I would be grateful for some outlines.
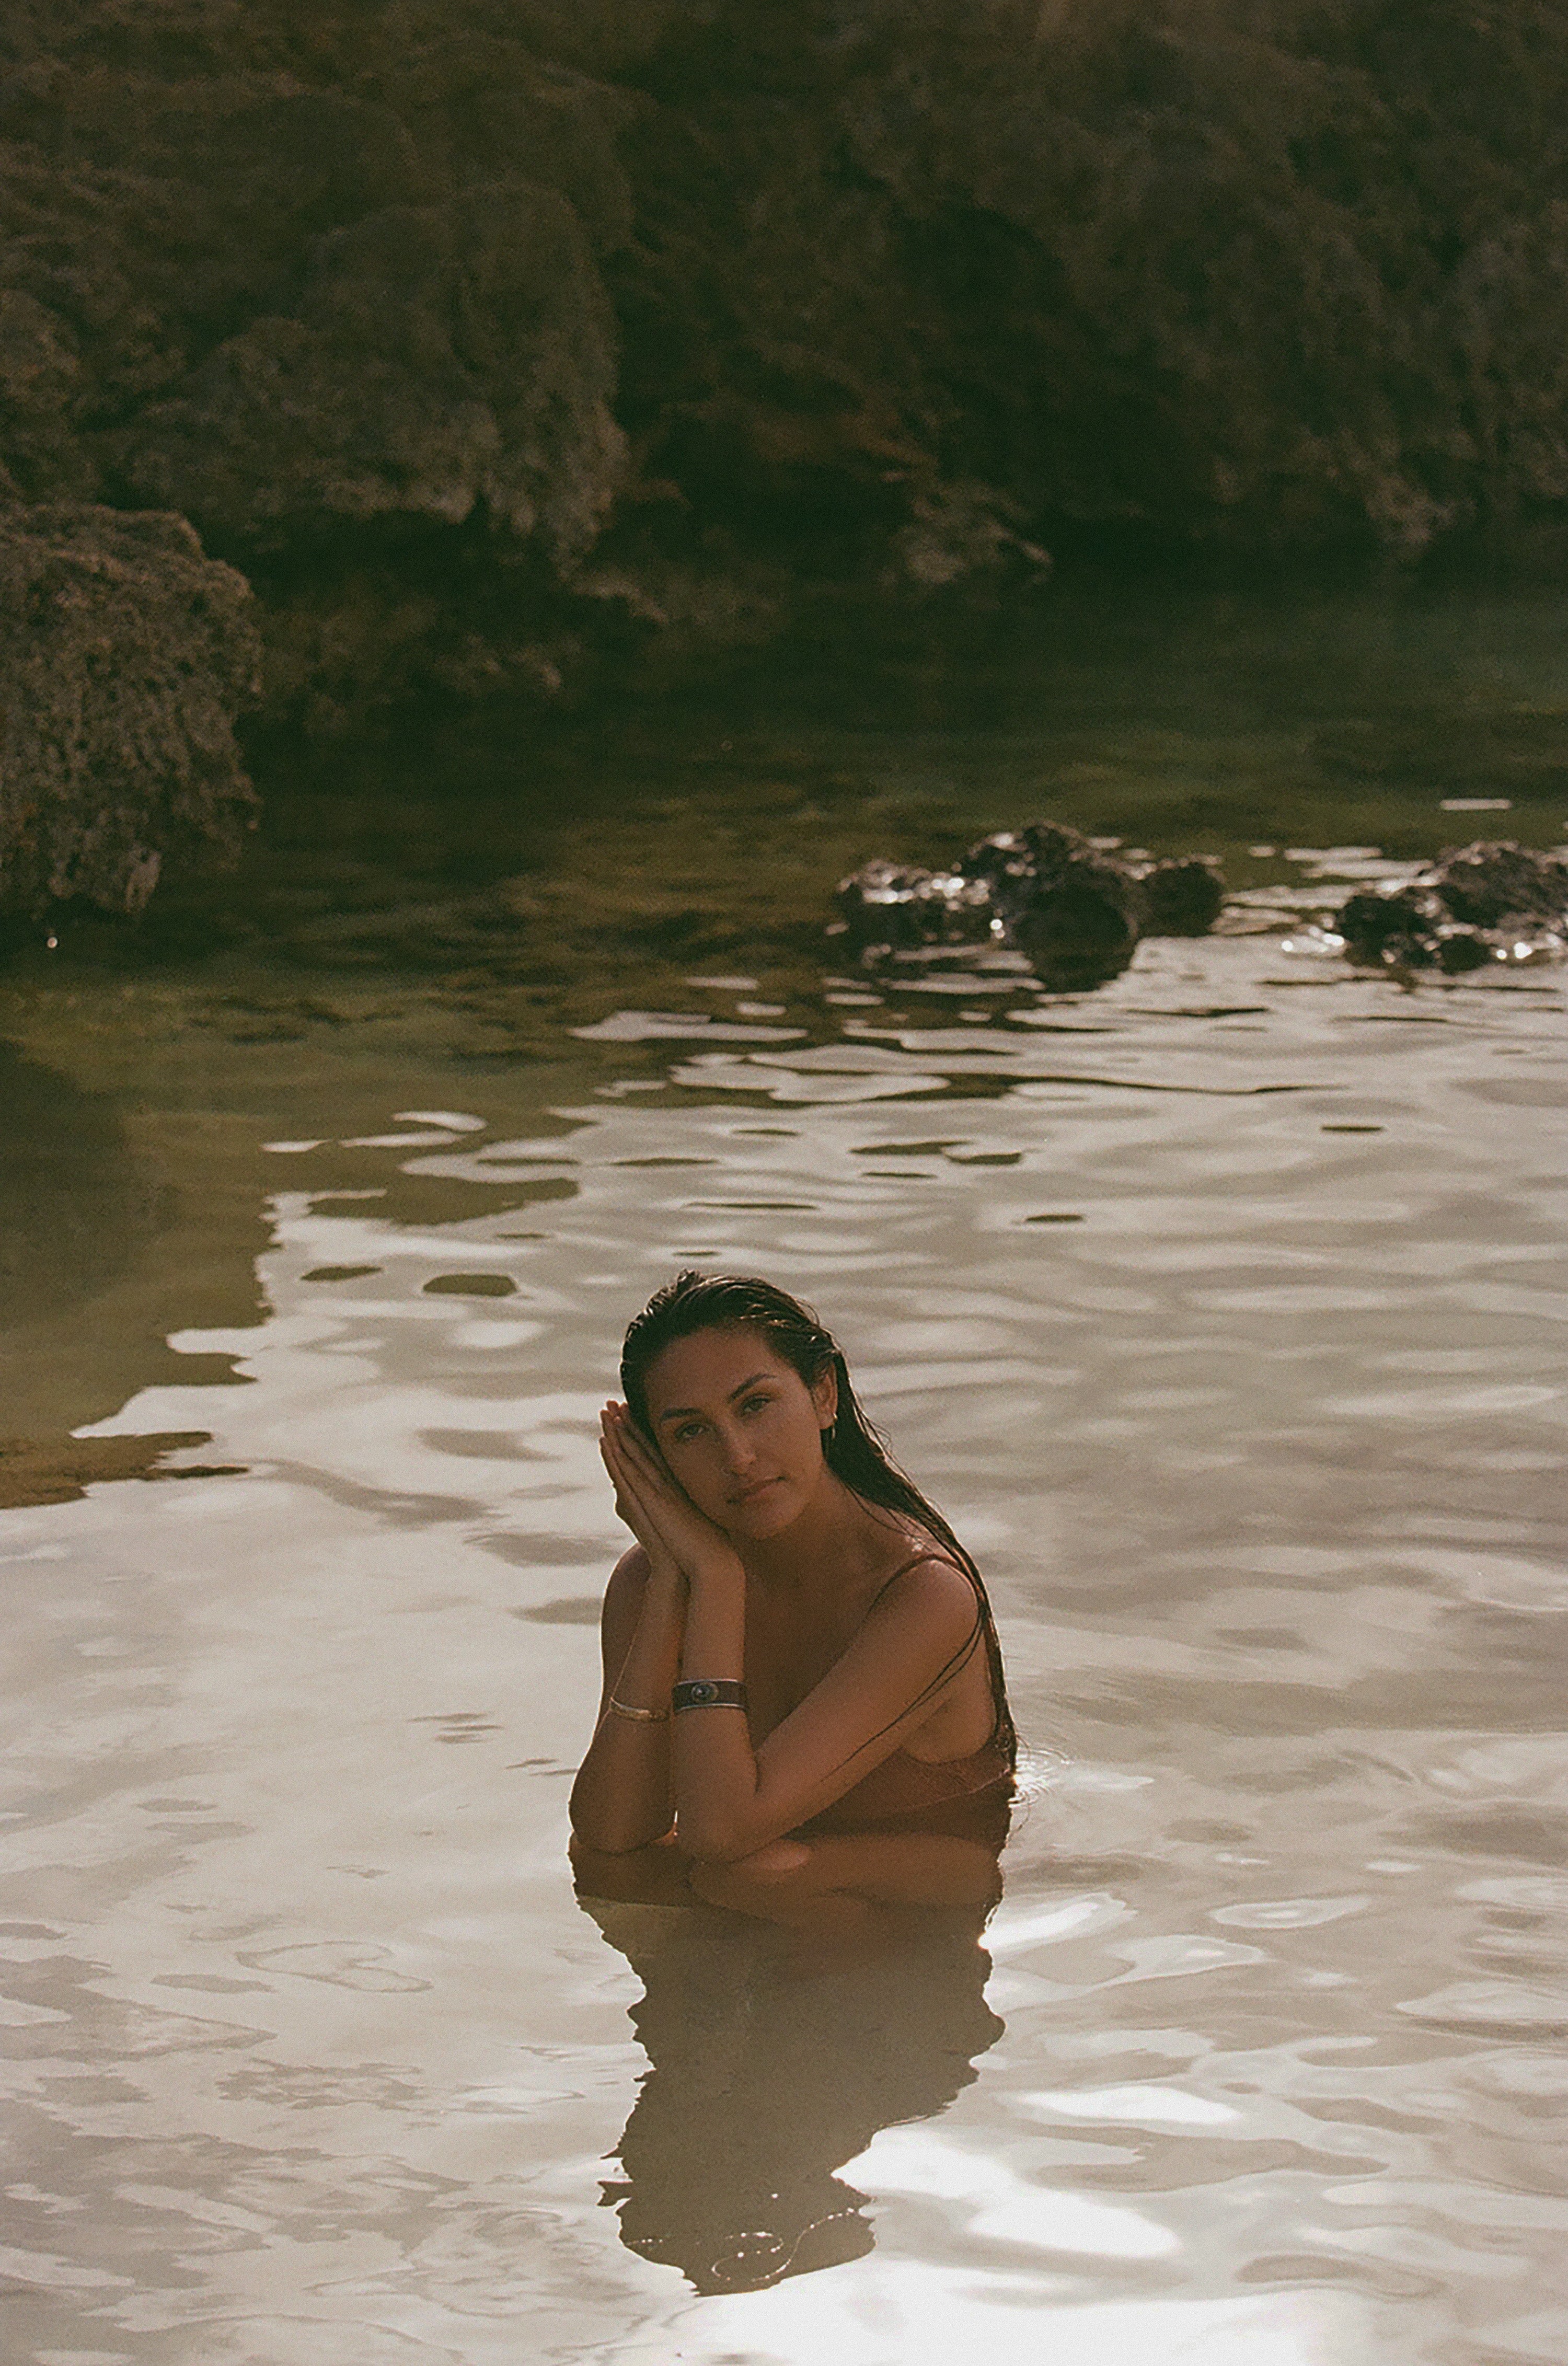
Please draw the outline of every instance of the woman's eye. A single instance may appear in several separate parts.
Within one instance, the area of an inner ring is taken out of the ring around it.
[[[751,1413],[765,1409],[772,1400],[766,1394],[759,1394],[747,1400],[743,1407],[744,1412]]]

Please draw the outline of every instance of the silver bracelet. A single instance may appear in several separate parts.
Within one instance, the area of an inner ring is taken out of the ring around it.
[[[608,1700],[609,1711],[626,1719],[639,1722],[663,1722],[669,1720],[670,1711],[648,1708],[625,1704],[613,1696]]]

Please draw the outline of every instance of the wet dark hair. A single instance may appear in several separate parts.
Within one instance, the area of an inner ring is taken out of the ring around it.
[[[842,1351],[813,1310],[775,1285],[754,1276],[703,1275],[690,1268],[656,1292],[626,1329],[619,1375],[624,1398],[639,1428],[652,1440],[647,1401],[647,1375],[659,1355],[675,1342],[713,1328],[755,1331],[810,1389],[831,1370],[838,1387],[835,1418],[821,1435],[827,1465],[863,1502],[910,1519],[962,1568],[976,1590],[997,1713],[996,1737],[1011,1764],[1016,1763],[1017,1737],[1006,1696],[1000,1649],[989,1599],[976,1562],[941,1514],[893,1459],[881,1435],[857,1401]]]

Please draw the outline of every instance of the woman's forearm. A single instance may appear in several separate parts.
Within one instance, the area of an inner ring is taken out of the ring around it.
[[[663,1837],[671,1820],[671,1692],[679,1669],[685,1606],[683,1583],[677,1572],[656,1572],[650,1576],[632,1643],[609,1688],[609,1699],[654,1714],[636,1718],[606,1706],[571,1790],[570,1810],[573,1831],[588,1846],[608,1853],[625,1853]]]
[[[676,1713],[672,1724],[673,1772],[678,1838],[694,1857],[722,1857],[743,1848],[744,1820],[756,1797],[757,1769],[746,1713],[733,1707],[697,1707]],[[688,1572],[689,1593],[680,1667],[682,1680],[742,1681],[745,1657],[745,1577],[738,1558],[729,1554]]]
[[[688,1611],[686,1583],[673,1564],[655,1567],[650,1572],[637,1624],[628,1651],[610,1689],[612,1696],[626,1706],[669,1711],[670,1693],[679,1670],[683,1631]]]
[[[688,1593],[680,1656],[680,1673],[683,1680],[717,1678],[737,1681],[743,1680],[746,1628],[744,1570],[737,1555],[729,1554],[693,1568],[687,1575]]]

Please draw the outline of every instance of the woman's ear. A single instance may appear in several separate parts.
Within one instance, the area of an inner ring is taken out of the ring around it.
[[[830,1364],[812,1387],[811,1392],[820,1429],[826,1430],[831,1427],[837,1416],[839,1399],[837,1373]]]

